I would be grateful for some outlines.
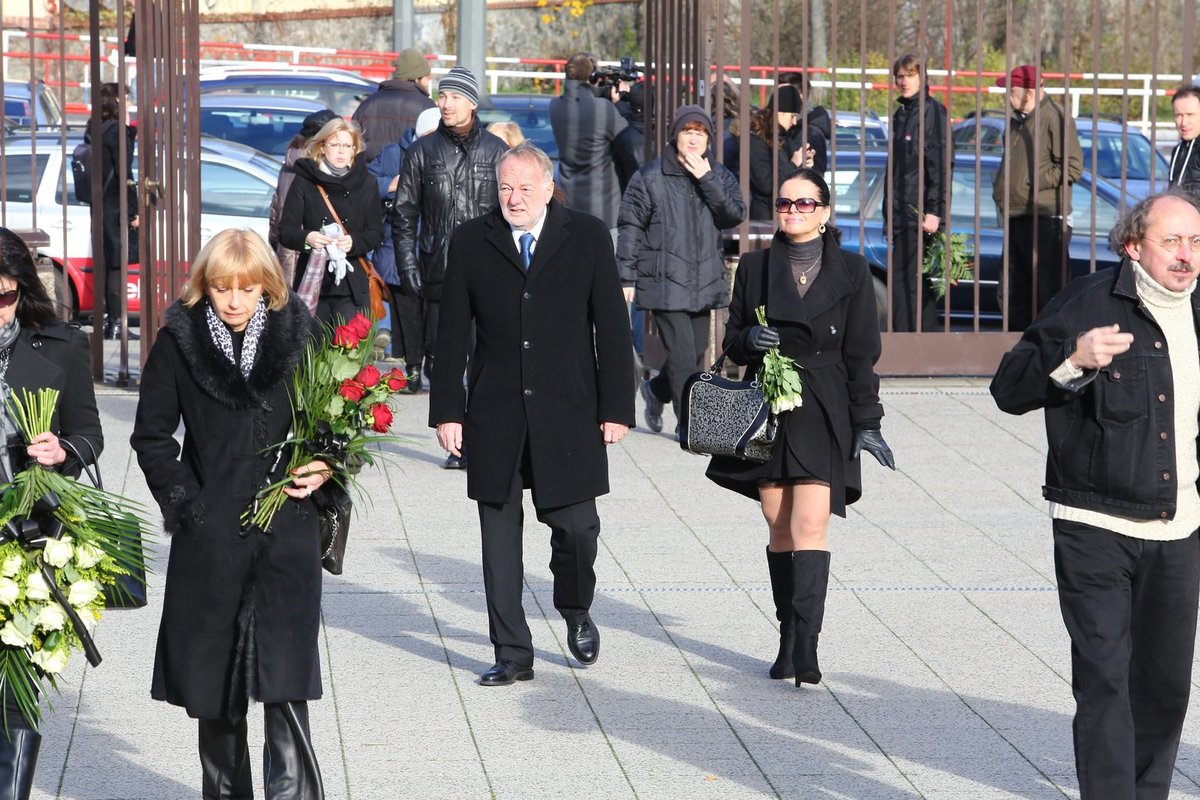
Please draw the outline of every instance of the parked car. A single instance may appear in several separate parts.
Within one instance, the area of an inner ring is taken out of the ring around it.
[[[842,234],[842,248],[858,253],[861,247],[876,279],[876,300],[886,309],[887,238],[883,215],[883,204],[887,151],[873,151],[865,153],[865,169],[860,169],[859,153],[838,161],[826,174],[833,194],[834,219]],[[1003,232],[992,196],[993,180],[1001,161],[998,152],[981,154],[977,186],[974,152],[956,151],[952,173],[950,232],[967,234],[970,247],[975,247],[976,198],[979,204],[979,253],[975,260],[981,319],[998,321],[1001,317],[998,293],[1003,251]],[[1097,270],[1117,264],[1120,258],[1109,249],[1107,238],[1123,207],[1120,189],[1104,179],[1095,184],[1096,200],[1093,214],[1091,173],[1085,169],[1079,181],[1072,186],[1072,235],[1069,248],[1069,274],[1073,277],[1090,272],[1094,252]],[[964,281],[951,290],[951,318],[974,318],[974,281]],[[1135,199],[1127,195],[1125,200],[1131,204]],[[881,309],[881,325],[886,320]]]
[[[29,82],[4,82],[4,115],[6,124],[10,127],[30,127],[35,119],[38,126],[60,126],[63,121],[63,112],[57,96],[47,86],[44,81],[38,80],[33,85],[32,91]]]
[[[549,104],[554,95],[526,94],[494,94],[483,99],[478,109],[479,120],[486,125],[495,122],[508,120],[518,123],[524,136],[543,151],[557,164],[558,158],[558,148],[550,125]]]
[[[250,95],[236,92],[215,92],[200,95],[200,131],[202,135],[242,144],[280,158],[285,156],[289,142],[299,131],[306,116],[326,109],[320,102],[299,97]]]
[[[839,150],[858,150],[862,148],[886,147],[888,143],[887,125],[874,112],[868,111],[866,115],[838,110],[834,126],[836,144]]]
[[[68,167],[63,170],[71,152],[82,139],[76,132],[68,135],[65,152],[57,133],[38,134],[36,140],[28,135],[10,135],[5,139],[3,200],[6,226],[14,228],[41,228],[50,236],[50,244],[40,250],[66,275],[69,297],[65,300],[74,316],[89,316],[93,306],[92,284],[91,209],[77,200]],[[201,143],[200,162],[200,245],[218,232],[231,227],[248,227],[267,237],[269,207],[282,163],[253,149],[229,142],[204,138]],[[140,285],[137,267],[132,264],[128,273],[127,292],[130,313],[140,312]]]
[[[237,65],[204,67],[198,74],[201,94],[212,92],[236,92],[245,94],[296,97],[313,101],[347,118],[351,116],[363,99],[377,90],[379,84],[349,71],[335,69],[264,63],[260,65]]]
[[[1126,192],[1136,200],[1151,194],[1151,171],[1153,166],[1156,190],[1161,191],[1167,187],[1169,166],[1163,155],[1155,150],[1147,136],[1140,130],[1109,119],[1094,120],[1089,115],[1074,119],[1083,155],[1084,169],[1092,169],[1093,142],[1096,142],[1096,172],[1103,179],[1120,187],[1122,166],[1124,162]],[[998,152],[1003,149],[1005,124],[1008,114],[995,110],[988,110],[977,120],[972,116],[953,126],[952,137],[956,148],[973,149],[977,138],[983,150]]]

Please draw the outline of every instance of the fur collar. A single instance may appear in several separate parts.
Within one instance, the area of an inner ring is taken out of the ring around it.
[[[259,349],[255,363],[248,378],[243,379],[239,369],[225,357],[213,342],[205,320],[205,300],[189,308],[177,300],[166,310],[164,327],[173,337],[196,382],[204,392],[221,404],[234,409],[248,409],[260,403],[267,393],[288,377],[298,364],[310,337],[318,328],[303,302],[295,293],[289,293],[288,303],[282,310],[268,313],[266,326],[259,341]]]

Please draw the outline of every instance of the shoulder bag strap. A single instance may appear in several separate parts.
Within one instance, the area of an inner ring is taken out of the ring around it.
[[[330,200],[323,186],[317,183],[317,188],[334,219],[345,231],[345,227]],[[378,278],[377,274],[368,260],[361,256],[356,259],[363,269],[368,278]]]

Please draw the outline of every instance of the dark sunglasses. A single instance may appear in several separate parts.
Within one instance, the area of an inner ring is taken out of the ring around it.
[[[801,198],[793,199],[781,196],[776,199],[775,204],[775,208],[778,212],[785,213],[789,211],[793,206],[801,213],[812,213],[816,208],[829,205],[812,198]]]
[[[19,295],[19,289],[14,289],[0,293],[0,309],[7,308],[17,302]]]

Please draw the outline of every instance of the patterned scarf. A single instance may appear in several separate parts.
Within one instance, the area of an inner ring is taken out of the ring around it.
[[[206,302],[206,320],[213,342],[232,364],[240,367],[243,378],[248,378],[253,367],[260,337],[265,327],[267,316],[267,306],[264,298],[260,297],[255,311],[245,328],[240,365],[235,355],[231,332],[225,323],[218,316],[210,302]]]

